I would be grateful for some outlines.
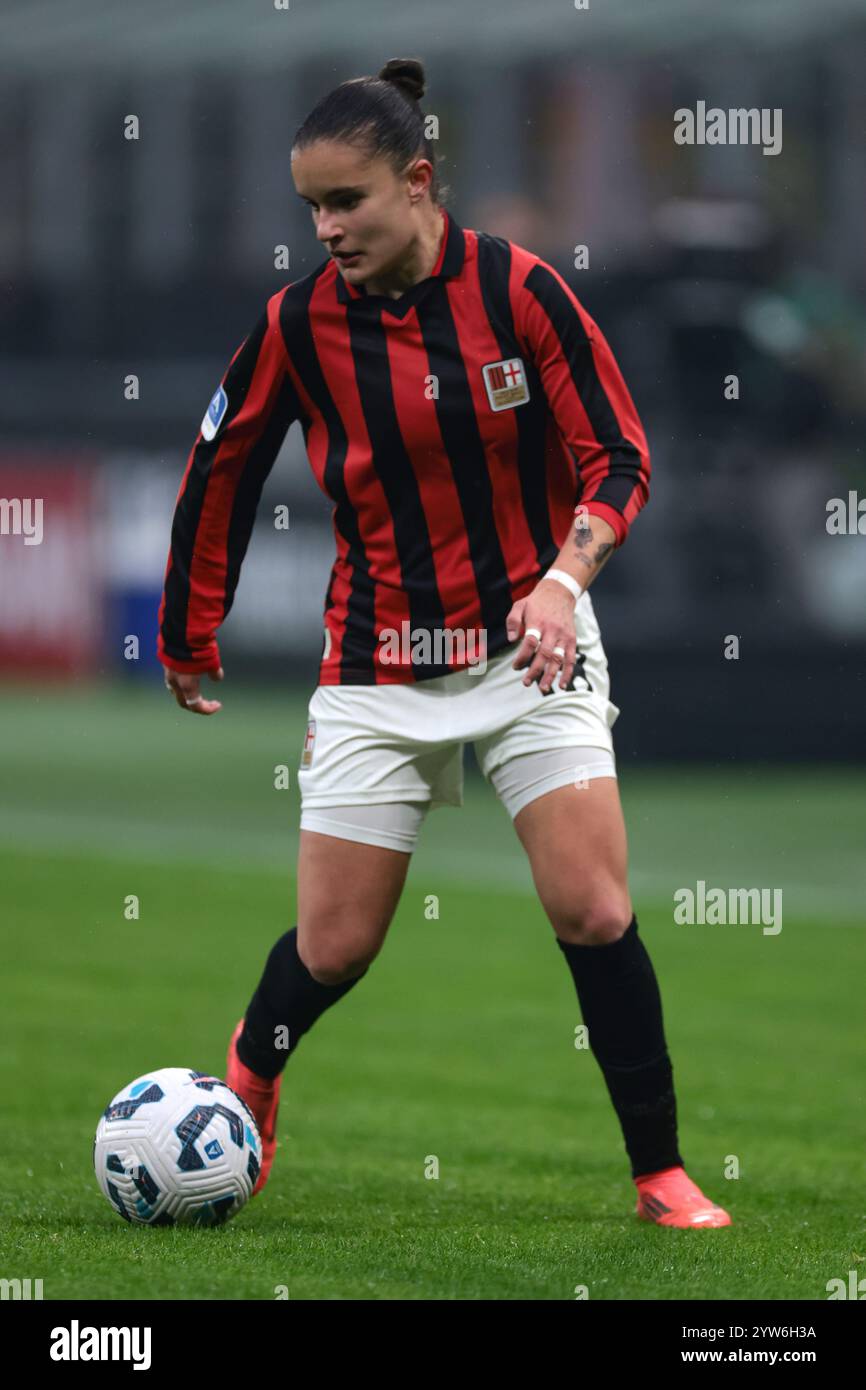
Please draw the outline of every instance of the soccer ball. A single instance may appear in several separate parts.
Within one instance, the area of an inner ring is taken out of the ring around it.
[[[99,1187],[115,1210],[127,1221],[151,1225],[220,1225],[236,1214],[251,1197],[261,1166],[261,1143],[255,1119],[243,1100],[223,1081],[209,1074],[172,1066],[147,1073],[122,1089],[110,1102],[98,1123],[92,1157]]]

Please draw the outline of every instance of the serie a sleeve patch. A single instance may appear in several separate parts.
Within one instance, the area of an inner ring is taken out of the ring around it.
[[[227,411],[228,403],[227,396],[222,386],[219,386],[213,396],[201,423],[200,430],[202,437],[208,441],[212,440],[218,431]]]

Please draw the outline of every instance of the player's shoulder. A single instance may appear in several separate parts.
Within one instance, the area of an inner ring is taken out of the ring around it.
[[[472,233],[480,272],[508,277],[512,293],[531,289],[533,285],[552,281],[560,286],[566,285],[559,272],[539,254],[516,241],[485,231],[473,229]]]
[[[471,229],[469,233],[471,250],[480,262],[486,260],[503,268],[514,268],[519,271],[528,271],[539,258],[534,253],[515,241],[485,230]]]
[[[292,343],[299,329],[306,328],[312,298],[319,280],[333,280],[338,272],[332,258],[327,258],[307,274],[282,287],[267,300],[263,313],[271,331],[280,331],[287,345]]]

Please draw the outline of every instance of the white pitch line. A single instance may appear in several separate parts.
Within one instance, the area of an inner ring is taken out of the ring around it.
[[[198,832],[189,819],[159,821],[112,816],[0,807],[0,850],[21,850],[47,857],[68,858],[83,854],[100,861],[132,860],[157,865],[200,865],[216,871],[260,874],[264,871],[295,874],[298,839],[296,826],[281,832],[259,826],[226,829],[210,826]],[[411,882],[428,875],[475,888],[536,896],[530,870],[518,847],[509,842],[505,825],[503,853],[423,844],[423,835],[410,870]],[[713,886],[728,887],[734,877],[742,887],[755,886],[762,877],[785,892],[784,919],[821,918],[832,924],[831,911],[848,913],[856,925],[862,922],[863,895],[853,883],[820,884],[791,881],[771,867],[760,873],[725,873],[703,865],[692,874]],[[628,875],[633,897],[644,897],[656,904],[671,903],[676,870],[644,869],[633,864]],[[685,879],[675,886],[689,886]]]

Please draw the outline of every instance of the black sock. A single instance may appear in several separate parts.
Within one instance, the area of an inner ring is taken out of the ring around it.
[[[367,971],[353,979],[333,985],[320,983],[312,976],[298,954],[296,925],[278,940],[270,952],[263,975],[246,1012],[244,1027],[237,1040],[237,1054],[243,1064],[262,1077],[273,1078],[279,1074],[302,1037],[322,1013],[350,990]],[[288,1033],[287,1045],[281,1046],[284,1036],[276,1034],[278,1028]]]
[[[634,1177],[683,1164],[677,1144],[676,1104],[671,1065],[664,1036],[661,999],[655,974],[634,917],[620,940],[600,946],[576,945],[556,939],[571,968],[591,1049],[600,1066],[621,1125]]]

